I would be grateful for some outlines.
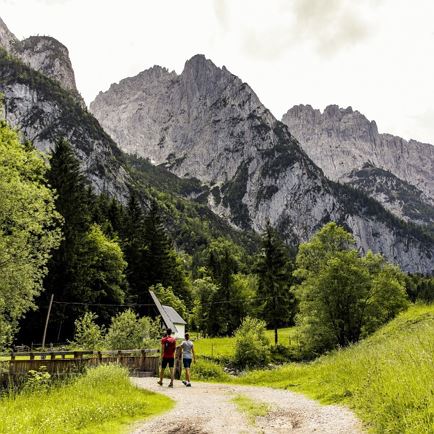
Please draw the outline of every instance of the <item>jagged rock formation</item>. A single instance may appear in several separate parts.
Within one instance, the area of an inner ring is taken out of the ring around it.
[[[376,202],[347,187],[330,182],[304,152],[284,124],[276,120],[262,104],[251,88],[224,67],[220,69],[202,55],[198,55],[187,61],[181,75],[157,66],[111,86],[107,92],[100,93],[90,107],[91,111],[123,150],[145,157],[157,164],[163,164],[180,176],[196,177],[209,186],[208,204],[217,213],[228,218],[239,228],[251,228],[261,232],[267,220],[279,229],[289,243],[296,244],[307,239],[322,225],[332,219],[351,228],[361,248],[379,251],[408,270],[430,272],[434,267],[433,240],[423,236],[416,229],[412,234]]]
[[[0,47],[2,47],[7,51],[8,51],[12,50],[14,45],[16,44],[18,40],[12,32],[10,32],[3,20],[2,20],[0,16]]]
[[[391,173],[385,170],[376,167],[371,164],[367,163],[360,169],[354,169],[346,178],[346,183],[359,190],[364,192],[385,206],[389,211],[405,220],[414,222],[422,225],[431,226],[434,230],[434,206],[431,205],[431,199],[414,186],[400,179]]]
[[[381,175],[376,181],[371,178],[371,184],[384,182],[383,171],[387,171],[405,183],[415,187],[414,194],[427,206],[428,214],[416,216],[406,212],[413,205],[401,203],[406,193],[406,188],[401,192],[399,201],[392,200],[397,195],[392,192],[388,193],[388,188],[398,189],[396,182],[391,186],[384,185],[384,195],[372,195],[400,218],[424,224],[431,219],[434,202],[434,146],[413,140],[407,141],[401,138],[387,134],[379,134],[375,121],[369,121],[365,116],[349,107],[345,109],[330,104],[322,113],[308,105],[298,105],[288,110],[282,119],[310,157],[324,172],[329,179],[356,185],[371,194],[373,188],[364,188],[365,182],[361,183],[354,179],[355,173],[368,164],[381,170],[370,172],[370,176]]]
[[[34,70],[0,50],[0,93],[4,94],[3,109],[4,115],[9,124],[19,129],[23,134],[25,138],[31,140],[37,148],[43,151],[47,151],[52,148],[57,140],[62,137],[66,137],[73,147],[77,156],[80,160],[84,171],[97,192],[105,192],[119,198],[127,196],[126,174],[119,161],[120,151],[112,140],[100,127],[97,121],[88,112],[83,110],[75,98],[55,81]]]
[[[241,244],[249,251],[255,251],[258,241],[256,234],[239,232],[231,227],[227,221],[214,214],[206,205],[202,204],[202,193],[208,191],[198,180],[180,179],[165,169],[123,154],[90,113],[83,109],[72,96],[55,81],[32,69],[10,56],[0,49],[0,91],[2,95],[0,106],[0,118],[5,115],[7,122],[21,131],[24,139],[30,139],[42,152],[51,149],[59,138],[64,137],[68,139],[80,161],[83,172],[91,182],[94,192],[108,194],[125,203],[132,189],[138,196],[144,205],[149,205],[150,200],[157,201],[163,209],[162,218],[178,246],[190,254],[205,244],[210,237],[216,238],[223,235],[237,243]],[[189,200],[190,196],[197,200]]]
[[[70,91],[80,104],[85,107],[84,101],[78,91],[76,85],[74,71],[69,56],[68,49],[62,44],[54,38],[46,36],[32,36],[21,41],[17,39],[13,33],[9,31],[5,23],[0,19],[0,48],[4,49],[10,54],[17,58],[33,69],[42,73],[48,77],[58,81],[64,89]]]

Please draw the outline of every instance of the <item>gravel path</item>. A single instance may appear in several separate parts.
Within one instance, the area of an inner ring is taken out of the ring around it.
[[[363,433],[361,424],[348,409],[338,406],[324,406],[299,394],[287,391],[263,387],[242,386],[207,383],[194,383],[191,388],[186,388],[180,381],[176,381],[173,389],[168,388],[168,379],[163,387],[157,385],[157,378],[133,378],[133,383],[140,387],[165,394],[176,401],[175,407],[165,414],[136,425],[132,433],[204,434],[273,433],[319,433],[336,434]],[[263,402],[268,404],[270,409],[266,416],[256,418],[255,422],[250,421],[245,415],[239,412],[231,400],[235,395],[242,395],[248,397],[258,403]]]

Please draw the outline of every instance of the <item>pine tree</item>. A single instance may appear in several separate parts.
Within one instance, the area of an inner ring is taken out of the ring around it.
[[[50,168],[47,174],[47,182],[56,192],[57,196],[55,202],[56,209],[62,216],[64,220],[62,230],[63,238],[59,248],[55,251],[48,265],[48,274],[44,282],[45,291],[37,302],[39,309],[35,312],[30,314],[23,325],[23,335],[29,340],[38,342],[41,338],[44,320],[49,298],[54,293],[54,301],[84,301],[79,295],[75,294],[76,273],[79,268],[78,263],[80,259],[78,251],[90,226],[90,196],[86,180],[80,169],[79,163],[66,139],[60,139],[51,153]],[[72,337],[74,319],[84,312],[84,307],[69,306],[57,307],[52,309],[47,339],[55,342],[64,337]]]
[[[208,324],[209,333],[213,335],[224,335],[231,334],[240,325],[242,318],[242,310],[240,306],[244,301],[239,299],[239,292],[233,284],[233,276],[239,272],[241,252],[239,248],[231,242],[223,238],[212,241],[206,252],[206,266],[213,280],[217,285],[218,290],[214,293],[208,316],[209,326]]]
[[[137,197],[134,193],[131,193],[128,204],[126,214],[124,218],[121,236],[123,240],[124,251],[127,264],[127,269],[126,273],[129,286],[128,299],[130,302],[141,303],[147,303],[151,301],[147,290],[149,286],[147,270],[147,248],[145,238],[145,219],[144,214]]]
[[[190,302],[190,293],[183,268],[168,236],[161,220],[157,203],[153,200],[148,214],[146,215],[144,223],[144,239],[147,249],[145,253],[146,275],[147,287],[160,283],[165,287],[172,287],[174,294],[186,302]]]
[[[291,263],[288,251],[271,225],[267,223],[265,230],[262,236],[262,250],[258,260],[256,269],[259,280],[259,288],[258,295],[262,301],[263,316],[268,326],[274,328],[275,344],[278,345],[278,327],[292,321],[294,314],[295,300],[290,288],[292,280]]]

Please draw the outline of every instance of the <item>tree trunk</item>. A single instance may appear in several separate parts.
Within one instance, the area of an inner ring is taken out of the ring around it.
[[[278,341],[278,331],[277,326],[275,326],[274,331],[274,338],[275,344],[277,347]]]

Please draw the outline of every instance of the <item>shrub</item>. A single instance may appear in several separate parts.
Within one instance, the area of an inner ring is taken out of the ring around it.
[[[155,321],[148,317],[137,318],[139,317],[130,308],[113,318],[106,337],[106,345],[111,349],[128,349],[141,348],[155,344],[156,339],[160,336],[160,328],[156,319]]]
[[[228,374],[225,373],[222,366],[211,361],[206,359],[199,359],[193,366],[192,374],[195,379],[204,380],[210,380],[223,381],[229,378]]]
[[[271,360],[276,363],[284,363],[289,361],[294,358],[293,350],[292,352],[290,348],[289,348],[283,345],[277,344],[279,345],[272,346],[270,350],[271,356]]]
[[[270,343],[265,334],[265,322],[261,320],[249,317],[246,317],[238,329],[235,334],[235,356],[234,361],[237,366],[242,368],[249,367],[257,367],[266,365],[270,359]]]
[[[73,342],[70,343],[76,347],[91,350],[96,350],[101,348],[103,344],[103,339],[104,329],[95,323],[95,320],[99,317],[92,312],[86,312],[85,314],[74,322],[75,328],[75,333]]]
[[[47,371],[46,366],[41,366],[39,371],[34,370],[30,370],[27,375],[27,377],[23,386],[23,390],[27,392],[39,392],[48,391],[50,385],[51,375]]]

